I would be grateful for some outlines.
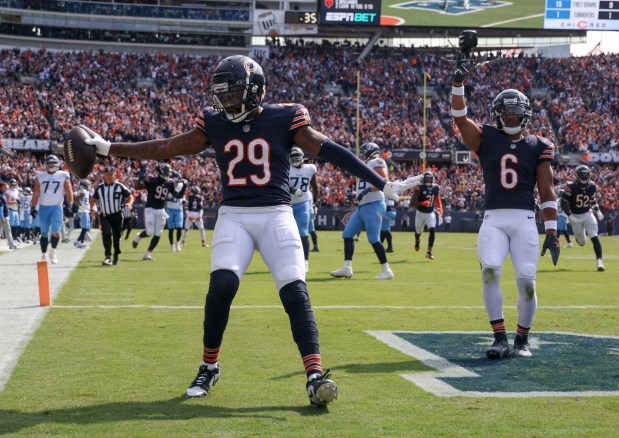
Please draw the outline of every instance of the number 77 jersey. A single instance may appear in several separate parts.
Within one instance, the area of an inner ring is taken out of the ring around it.
[[[211,108],[205,108],[197,118],[196,127],[205,133],[216,154],[216,160],[221,173],[223,192],[222,205],[240,207],[256,207],[280,205],[290,205],[291,201],[289,190],[289,172],[290,164],[289,155],[294,143],[294,137],[299,128],[310,125],[311,120],[306,108],[299,104],[273,104],[264,106],[258,116],[251,120],[245,120],[239,123],[234,123],[224,119]]]
[[[537,182],[536,169],[540,163],[554,161],[554,146],[550,141],[542,137],[534,135],[529,135],[517,141],[511,139],[505,134],[493,126],[484,124],[482,128],[482,142],[477,152],[482,169],[485,185],[485,209],[520,209],[534,211],[535,207],[534,189]]]

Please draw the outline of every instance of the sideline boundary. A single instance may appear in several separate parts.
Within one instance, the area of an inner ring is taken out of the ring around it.
[[[2,391],[26,346],[40,325],[50,307],[40,307],[38,286],[37,263],[41,255],[39,243],[25,246],[19,246],[18,249],[2,255],[0,262],[2,266],[3,280],[0,288],[0,353],[0,391]],[[52,303],[71,273],[77,266],[88,250],[74,248],[72,242],[67,244],[60,243],[58,247],[59,264],[48,264]],[[98,241],[98,230],[91,230],[92,243],[96,245]],[[6,241],[1,241],[4,247]]]

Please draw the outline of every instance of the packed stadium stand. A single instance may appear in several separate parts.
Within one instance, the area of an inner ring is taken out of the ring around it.
[[[0,155],[2,179],[17,178],[22,186],[32,186],[34,174],[46,152],[60,152],[65,135],[75,124],[85,124],[112,141],[135,141],[172,136],[191,129],[200,110],[209,103],[208,86],[209,74],[220,59],[222,46],[235,46],[250,54],[248,31],[252,26],[252,2],[190,2],[141,1],[120,3],[95,2],[0,0],[0,10],[31,19],[26,26],[2,20],[0,34],[17,36],[26,35],[59,47],[7,48],[0,50],[0,136],[6,149],[17,151],[16,156]],[[449,94],[452,61],[445,57],[445,49],[372,46],[313,39],[268,38],[265,57],[256,56],[264,68],[267,81],[266,102],[301,102],[309,109],[315,127],[351,149],[361,142],[374,141],[382,147],[397,177],[419,172],[423,165],[419,151],[437,152],[426,161],[436,172],[444,202],[449,210],[476,212],[483,209],[484,185],[474,157],[466,164],[457,164],[456,151],[465,151],[450,113]],[[528,131],[549,138],[557,147],[556,170],[557,186],[571,177],[572,166],[585,162],[591,153],[613,157],[619,142],[619,55],[603,54],[575,58],[548,58],[522,52],[507,56],[498,50],[485,53],[489,61],[476,69],[472,94],[468,99],[469,113],[474,119],[491,122],[489,97],[510,86],[530,96],[535,110]],[[178,160],[175,165],[190,182],[203,190],[210,208],[219,205],[219,175],[210,153]],[[318,176],[322,189],[318,204],[324,208],[344,208],[353,205],[354,179],[329,165],[320,165]],[[601,204],[609,218],[617,215],[617,159],[608,164],[594,166],[594,181],[601,186]],[[105,50],[61,50],[67,39],[110,43]],[[119,179],[132,186],[140,163],[118,159]],[[175,53],[161,49],[166,45],[204,47],[202,54],[190,54],[182,48]],[[165,20],[180,21],[187,32],[161,32]],[[55,20],[63,16],[73,16],[72,27]],[[424,120],[423,74],[428,78]],[[127,50],[127,43],[150,50]],[[116,29],[120,19],[125,24],[123,29]],[[121,51],[111,43],[124,44]],[[357,74],[359,78],[359,100],[357,96]],[[45,18],[46,25],[36,24]]]

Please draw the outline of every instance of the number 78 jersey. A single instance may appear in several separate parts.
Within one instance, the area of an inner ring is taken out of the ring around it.
[[[299,104],[274,104],[263,106],[261,113],[253,120],[236,123],[225,120],[211,108],[206,108],[200,113],[196,122],[196,127],[205,133],[215,151],[216,159],[221,175],[223,190],[223,205],[239,207],[256,207],[280,205],[290,205],[291,201],[289,190],[290,151],[294,145],[294,137],[299,128],[310,125],[311,120],[306,108]]]
[[[485,185],[485,209],[521,209],[534,211],[535,207],[534,189],[537,182],[536,169],[540,163],[554,161],[554,145],[548,140],[539,136],[529,135],[517,141],[513,141],[502,131],[493,126],[484,124],[482,128],[482,142],[477,152],[482,169]]]

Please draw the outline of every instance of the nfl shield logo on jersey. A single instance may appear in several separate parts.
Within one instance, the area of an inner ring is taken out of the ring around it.
[[[244,128],[242,128],[244,133],[248,133],[250,130],[250,125],[247,125],[247,124],[242,127]]]

